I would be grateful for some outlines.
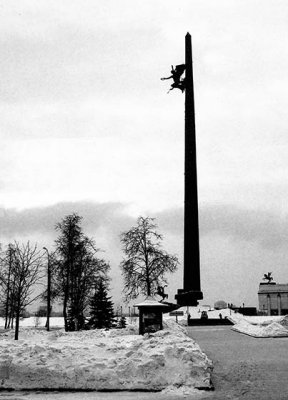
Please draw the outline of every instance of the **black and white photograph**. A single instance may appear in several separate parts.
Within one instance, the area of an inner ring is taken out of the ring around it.
[[[0,400],[288,400],[288,5],[286,0],[105,0],[0,0]]]

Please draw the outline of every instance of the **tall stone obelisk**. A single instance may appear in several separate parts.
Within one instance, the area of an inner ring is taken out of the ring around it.
[[[185,134],[185,160],[184,219],[184,262],[183,285],[183,289],[179,289],[175,297],[179,306],[196,306],[199,300],[203,298],[200,282],[200,263],[199,240],[198,200],[197,179],[196,139],[195,128],[194,90],[193,78],[192,55],[191,35],[187,33],[185,39]]]

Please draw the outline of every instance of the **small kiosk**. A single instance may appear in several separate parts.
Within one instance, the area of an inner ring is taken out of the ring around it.
[[[163,313],[171,311],[169,305],[159,302],[152,297],[147,297],[144,301],[134,306],[139,308],[139,334],[152,333],[163,329]]]

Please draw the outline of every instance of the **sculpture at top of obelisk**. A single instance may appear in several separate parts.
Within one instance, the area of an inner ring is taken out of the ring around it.
[[[178,66],[172,67],[171,76],[163,79],[173,79],[173,83],[170,90],[178,88],[185,92],[185,159],[184,220],[184,257],[183,280],[183,289],[179,289],[175,297],[179,306],[196,306],[199,300],[203,298],[200,282],[200,262],[199,239],[198,202],[197,179],[196,139],[195,124],[194,95],[191,36],[188,32],[185,38],[185,64],[180,64],[182,73],[177,75],[176,82],[174,78]],[[185,70],[185,78],[181,77]]]

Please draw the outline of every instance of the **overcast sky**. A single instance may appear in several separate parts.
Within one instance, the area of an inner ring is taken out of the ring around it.
[[[272,270],[276,282],[288,282],[288,91],[288,3],[284,0],[186,0],[176,3],[169,0],[110,0],[106,1],[84,0],[36,0],[0,1],[0,191],[0,241],[4,244],[13,239],[36,242],[51,248],[56,237],[55,223],[73,211],[83,216],[83,226],[86,233],[94,237],[111,267],[113,300],[119,304],[121,297],[119,264],[122,258],[119,233],[133,225],[139,215],[156,217],[167,251],[178,254],[182,264],[168,287],[170,301],[182,286],[184,162],[184,96],[178,89],[167,94],[170,83],[159,79],[170,74],[171,64],[184,63],[185,34],[189,31],[192,35],[195,97],[201,245],[201,281],[205,305],[220,299],[236,304],[257,305],[257,290],[264,273]]]

